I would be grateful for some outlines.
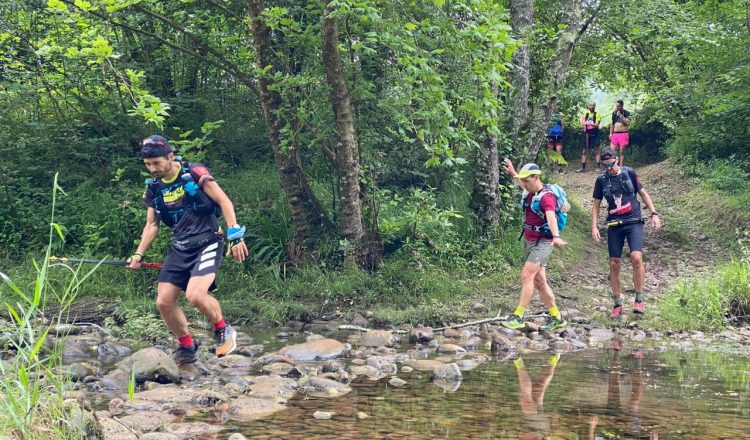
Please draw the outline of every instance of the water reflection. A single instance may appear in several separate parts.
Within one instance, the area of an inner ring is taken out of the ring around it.
[[[218,437],[225,440],[230,432],[241,432],[249,438],[288,439],[333,438],[338,439],[557,439],[573,440],[648,439],[750,439],[750,378],[748,361],[741,358],[697,351],[692,352],[641,350],[629,344],[616,341],[606,349],[594,349],[552,356],[548,353],[524,354],[522,359],[495,358],[463,373],[463,381],[432,382],[431,373],[422,371],[399,372],[397,376],[408,383],[403,388],[388,385],[389,378],[371,380],[361,376],[351,384],[353,392],[339,398],[319,398],[299,395],[289,400],[288,408],[262,420],[241,423],[211,414],[185,417],[184,421],[205,421],[226,427]],[[326,411],[334,414],[331,420],[315,420],[314,411]],[[476,359],[469,353],[463,360]]]
[[[522,358],[517,359],[513,361],[518,377],[518,400],[521,410],[521,428],[518,434],[518,439],[527,440],[550,439],[550,417],[544,414],[543,405],[545,393],[554,376],[555,369],[559,362],[561,354],[551,356],[538,374],[536,381],[533,384]]]
[[[606,414],[610,416],[615,427],[620,429],[625,438],[647,438],[651,440],[659,440],[658,431],[645,429],[641,425],[640,407],[644,392],[643,371],[643,360],[646,354],[639,348],[633,349],[630,357],[635,361],[634,365],[623,366],[623,351],[622,342],[618,340],[612,340],[610,347],[612,354],[608,378]],[[604,429],[597,434],[599,418],[595,413],[591,418],[588,439],[594,440],[612,432]],[[629,395],[627,399],[627,404],[623,404],[621,384],[629,380]]]

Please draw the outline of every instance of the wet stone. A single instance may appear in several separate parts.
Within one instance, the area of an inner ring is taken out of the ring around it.
[[[181,440],[181,438],[175,434],[159,432],[150,432],[152,433],[147,433],[141,436],[139,440]]]
[[[341,356],[346,352],[348,348],[345,344],[333,339],[321,339],[293,345],[287,346],[279,350],[279,354],[286,356],[293,360],[300,361],[327,360],[336,358]]]
[[[241,397],[232,401],[229,406],[227,413],[231,419],[241,421],[259,420],[277,412],[286,409],[286,406],[273,400],[265,399],[261,399],[253,397]]]
[[[418,371],[433,371],[443,365],[443,363],[438,361],[432,360],[421,359],[419,360],[415,360],[410,363],[409,366]]]
[[[237,352],[238,354],[249,357],[254,357],[259,354],[264,352],[265,348],[262,344],[249,345],[251,346],[241,347]]]
[[[311,377],[305,377],[300,380],[299,385],[306,395],[314,397],[337,397],[342,396],[351,392],[351,388],[346,385],[330,379]]]
[[[397,377],[393,377],[388,382],[391,386],[399,388],[404,386],[407,385],[407,382]]]
[[[437,380],[452,381],[460,381],[462,377],[461,371],[458,365],[454,363],[451,363],[442,365],[434,370],[433,378]]]
[[[187,423],[170,423],[164,426],[164,432],[174,434],[181,438],[191,438],[205,436],[218,433],[223,431],[224,427],[220,425],[214,425],[203,422],[191,422]]]
[[[382,330],[371,330],[361,335],[360,339],[359,344],[366,347],[370,347],[391,346],[395,344],[396,340],[394,336],[390,331]]]
[[[410,331],[410,342],[426,343],[434,339],[435,335],[431,327],[418,327]]]
[[[437,351],[440,353],[451,354],[461,353],[466,351],[466,349],[458,345],[454,344],[443,344],[438,347]]]
[[[333,415],[331,412],[320,411],[316,411],[313,413],[313,417],[318,420],[326,420],[331,419]]]

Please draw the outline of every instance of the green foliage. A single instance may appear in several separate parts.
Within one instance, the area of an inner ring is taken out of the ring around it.
[[[61,190],[55,178],[52,194],[51,219],[49,224],[48,245],[44,258],[35,266],[36,278],[30,291],[25,291],[4,273],[0,272],[3,283],[0,287],[0,296],[3,307],[12,321],[3,329],[0,339],[1,350],[14,354],[13,361],[7,365],[0,361],[0,371],[2,378],[0,382],[0,427],[9,426],[23,438],[53,438],[82,437],[84,433],[76,433],[76,426],[58,423],[70,417],[63,403],[64,378],[55,369],[61,364],[60,354],[56,351],[49,352],[43,349],[52,324],[43,324],[39,318],[49,297],[53,297],[61,306],[55,323],[59,322],[85,280],[91,275],[96,268],[85,274],[71,269],[72,275],[68,276],[68,281],[61,291],[53,291],[48,281],[48,269],[51,246],[56,237],[62,235],[55,221],[56,196]]]
[[[140,308],[119,307],[114,316],[105,319],[105,325],[111,335],[117,338],[126,338],[153,345],[154,344],[167,345],[171,343],[173,339],[171,334],[162,321],[160,317],[151,310],[144,310]]]
[[[747,321],[750,309],[750,232],[745,230],[739,241],[744,254],[741,259],[721,265],[707,278],[684,281],[680,283],[664,297],[659,305],[659,314],[663,326],[677,330],[714,330],[723,328],[729,324],[737,324]]]

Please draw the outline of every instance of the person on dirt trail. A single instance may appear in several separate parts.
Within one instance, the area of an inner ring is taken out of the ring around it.
[[[629,126],[632,120],[630,112],[624,109],[624,104],[623,100],[617,100],[612,116],[610,128],[610,145],[619,155],[618,165],[623,167],[625,156],[625,150],[629,143]]]
[[[518,376],[519,392],[518,398],[521,411],[521,425],[517,438],[526,440],[549,439],[551,429],[549,416],[545,416],[543,410],[543,402],[546,391],[554,376],[555,369],[560,359],[560,353],[552,355],[537,376],[537,380],[533,384],[521,357],[513,361]]]
[[[583,149],[581,160],[581,167],[575,173],[585,172],[590,150],[594,152],[596,163],[596,168],[599,169],[599,127],[601,120],[600,114],[596,113],[596,104],[593,100],[588,103],[588,109],[581,117]]]
[[[593,240],[598,243],[601,239],[597,223],[602,199],[608,200],[606,223],[608,227],[607,238],[609,254],[610,281],[614,305],[610,316],[615,319],[622,314],[622,287],[620,277],[623,247],[627,239],[630,250],[630,258],[633,268],[633,281],[635,292],[633,312],[637,314],[644,314],[643,293],[645,272],[642,253],[644,241],[643,236],[644,221],[641,217],[641,208],[637,197],[639,195],[651,213],[652,226],[656,229],[661,228],[661,219],[649,195],[644,188],[639,177],[632,168],[618,165],[615,150],[608,148],[600,154],[600,161],[607,171],[596,178],[593,196],[591,235]]]
[[[556,197],[541,180],[541,170],[538,165],[531,163],[524,165],[517,174],[510,159],[505,158],[504,163],[505,170],[528,194],[522,202],[524,209],[524,263],[521,273],[521,292],[517,308],[512,317],[500,323],[507,328],[518,329],[525,327],[523,316],[536,287],[543,302],[548,309],[550,317],[540,330],[553,330],[564,327],[568,324],[561,316],[555,302],[555,298],[546,276],[546,267],[554,246],[562,247],[567,244],[560,236],[556,215]]]
[[[552,114],[547,132],[547,149],[556,151],[561,157],[563,153],[563,135],[564,129],[563,116],[562,112]],[[558,172],[564,173],[564,167],[561,165],[558,166]]]
[[[221,262],[224,248],[224,235],[218,223],[218,216],[223,215],[229,227],[227,231],[228,251],[236,261],[243,262],[248,255],[248,250],[243,240],[245,228],[237,224],[233,204],[204,165],[193,163],[182,163],[176,159],[168,140],[161,136],[151,135],[141,142],[141,157],[148,171],[153,178],[146,181],[146,187],[142,203],[147,207],[146,221],[137,250],[128,260],[130,269],[138,269],[145,253],[157,236],[161,222],[172,229],[172,243],[158,277],[156,305],[166,325],[179,341],[179,347],[172,355],[178,365],[197,362],[199,343],[192,338],[185,315],[177,303],[178,298],[183,290],[188,302],[197,308],[213,326],[215,337],[215,354],[220,357],[230,354],[236,347],[236,331],[224,320],[220,304],[209,292],[216,288],[216,273]]]

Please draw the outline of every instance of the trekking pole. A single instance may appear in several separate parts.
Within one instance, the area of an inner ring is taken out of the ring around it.
[[[98,264],[122,267],[128,266],[130,263],[126,261],[112,260],[86,259],[62,257],[51,256],[49,261],[56,263],[70,263],[93,264]],[[160,269],[162,268],[163,264],[161,263],[141,262],[141,267],[147,268]]]

